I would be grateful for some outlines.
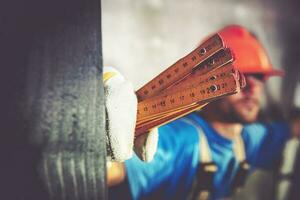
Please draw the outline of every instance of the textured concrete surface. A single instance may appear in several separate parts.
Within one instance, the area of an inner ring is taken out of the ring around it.
[[[0,147],[1,160],[0,175],[0,199],[13,200],[53,199],[58,200],[93,200],[106,199],[106,164],[105,160],[106,156],[104,124],[104,101],[102,79],[101,22],[100,1],[96,0],[87,1],[81,0],[54,0],[50,1],[30,0],[25,3],[21,1],[0,2],[1,35],[0,39],[1,93],[1,111],[0,118],[1,122]]]

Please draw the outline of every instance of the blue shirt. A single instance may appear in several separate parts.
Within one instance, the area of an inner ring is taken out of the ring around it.
[[[150,163],[143,162],[136,156],[126,162],[126,171],[132,196],[135,200],[144,198],[159,199],[185,199],[191,186],[197,167],[200,163],[199,148],[199,136],[195,127],[190,125],[183,119],[179,119],[159,128],[159,137],[158,148],[155,156]],[[287,125],[283,123],[263,124],[255,124],[245,125],[242,131],[242,136],[245,146],[246,159],[250,164],[252,168],[261,167],[266,168],[271,167],[274,161],[279,155],[290,132]],[[239,163],[236,159],[233,150],[233,144],[231,140],[225,138],[219,134],[205,121],[198,115],[194,113],[185,117],[201,126],[207,138],[212,155],[212,159],[216,164],[218,168],[214,178],[214,191],[212,195],[213,200],[224,197],[229,196],[230,186],[237,171]]]

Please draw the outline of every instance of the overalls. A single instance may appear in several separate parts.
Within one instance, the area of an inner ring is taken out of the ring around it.
[[[199,136],[199,150],[200,162],[195,176],[193,180],[192,186],[189,194],[186,200],[209,200],[213,191],[214,187],[213,183],[214,181],[214,176],[217,172],[217,166],[212,159],[212,155],[210,147],[205,134],[203,130],[199,125],[192,121],[188,119],[184,119],[184,121],[196,128]],[[239,168],[233,180],[231,187],[231,193],[232,193],[243,185],[250,167],[246,159],[244,143],[241,134],[237,134],[234,138],[234,152],[235,156],[239,163]]]

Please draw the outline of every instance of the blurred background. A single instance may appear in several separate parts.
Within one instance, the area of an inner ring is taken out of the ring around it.
[[[102,0],[103,55],[104,65],[115,66],[133,83],[137,90],[156,75],[195,48],[198,43],[206,36],[229,24],[239,24],[251,29],[258,37],[266,49],[275,68],[281,68],[287,71],[284,78],[273,77],[267,83],[266,103],[275,114],[286,113],[294,106],[300,107],[299,58],[298,54],[300,43],[300,15],[299,11],[300,3],[295,0],[226,0],[212,0],[208,1],[200,0],[127,0]]]
[[[212,0],[208,1],[197,0],[102,0],[102,17],[103,56],[104,66],[116,66],[133,84],[138,89],[166,68],[191,51],[208,35],[230,24],[237,24],[247,27],[255,33],[267,51],[275,69],[284,69],[287,75],[283,78],[273,77],[267,81],[264,108],[265,114],[268,119],[276,119],[289,116],[296,107],[300,108],[300,60],[299,56],[300,38],[300,2],[293,0]],[[296,157],[295,152],[299,151],[299,142],[292,141],[285,150],[283,162],[287,163],[280,169],[282,174],[271,172],[257,171],[249,178],[244,191],[237,195],[236,199],[300,199],[297,194],[293,197],[287,197],[290,181],[280,177],[288,173],[295,164]]]

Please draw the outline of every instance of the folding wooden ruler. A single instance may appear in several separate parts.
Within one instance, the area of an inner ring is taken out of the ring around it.
[[[136,131],[135,135],[137,136],[144,133],[153,128],[174,120],[201,108],[211,101],[229,95],[239,92],[246,84],[244,76],[237,70],[233,66],[234,57],[232,51],[228,49],[219,35],[215,34],[190,53],[172,65],[137,91],[138,102],[138,107]]]

